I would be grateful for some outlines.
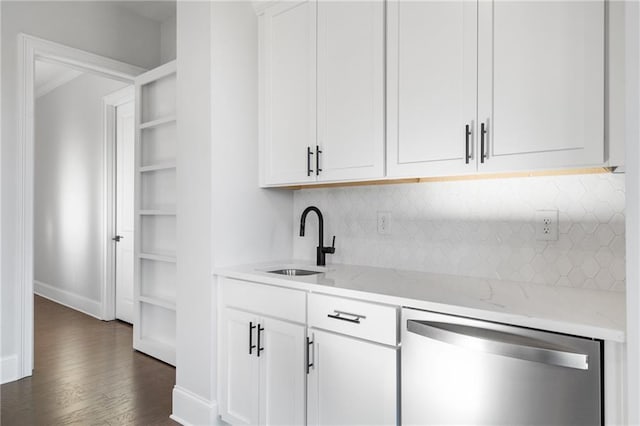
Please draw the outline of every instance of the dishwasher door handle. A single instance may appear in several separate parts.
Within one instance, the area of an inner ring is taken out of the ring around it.
[[[584,370],[588,370],[588,355],[573,352],[554,344],[522,335],[487,329],[441,322],[413,320],[407,320],[407,331],[442,342],[465,348],[492,354],[545,364]]]

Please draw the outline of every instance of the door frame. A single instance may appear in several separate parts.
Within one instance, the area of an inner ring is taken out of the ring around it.
[[[35,101],[34,94],[35,60],[39,60],[66,66],[85,72],[132,84],[137,76],[145,71],[143,68],[43,39],[20,33],[18,37],[18,83],[17,87],[18,113],[18,153],[17,170],[18,236],[15,247],[17,270],[16,276],[17,286],[17,327],[19,331],[18,354],[18,378],[31,376],[33,368],[34,336],[33,289],[34,267],[33,258],[34,246],[33,233],[34,219],[34,109]]]
[[[135,100],[135,87],[131,85],[103,97],[103,127],[104,155],[103,205],[105,209],[105,219],[103,225],[103,241],[104,245],[103,260],[105,266],[101,288],[101,319],[106,321],[116,319],[116,306],[115,302],[116,284],[116,246],[111,239],[117,232],[116,214],[117,200],[116,178],[117,168],[116,146],[117,140],[116,126],[117,120],[116,111],[117,107]]]

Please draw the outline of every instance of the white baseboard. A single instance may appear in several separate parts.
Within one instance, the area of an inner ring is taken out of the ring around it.
[[[0,384],[11,382],[19,379],[20,377],[18,366],[18,359],[17,355],[12,355],[7,357],[3,357],[0,361]]]
[[[81,312],[101,320],[101,303],[97,301],[63,290],[42,282],[34,280],[34,293],[38,295],[70,308]]]
[[[173,390],[173,413],[170,417],[175,421],[185,426],[193,426],[216,425],[221,424],[218,414],[218,407],[216,401],[209,401],[181,387],[176,385]]]

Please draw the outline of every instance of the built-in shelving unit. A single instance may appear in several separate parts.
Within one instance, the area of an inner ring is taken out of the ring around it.
[[[176,276],[176,149],[176,63],[174,61],[139,76],[136,82],[137,107],[136,114],[136,236],[135,240],[136,262],[134,297],[134,348],[175,366]]]
[[[171,115],[173,116],[169,116],[163,117],[153,120],[146,122],[140,124],[140,129],[144,129],[161,126],[161,125],[174,122],[176,121],[176,115]]]
[[[141,172],[149,172],[161,170],[168,170],[177,168],[175,162],[164,162],[166,163],[150,164],[152,165],[143,166],[139,167],[138,171]]]

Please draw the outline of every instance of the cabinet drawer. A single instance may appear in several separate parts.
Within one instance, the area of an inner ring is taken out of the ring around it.
[[[287,320],[300,323],[305,323],[305,292],[233,279],[223,277],[221,285],[221,296],[223,305],[259,314]]]
[[[397,307],[311,293],[308,300],[308,326],[318,328],[395,346],[398,342],[398,311]]]

